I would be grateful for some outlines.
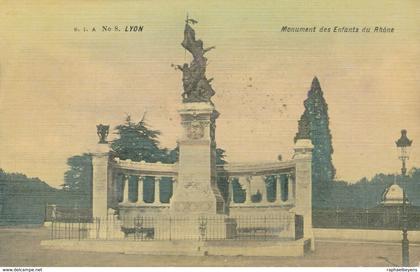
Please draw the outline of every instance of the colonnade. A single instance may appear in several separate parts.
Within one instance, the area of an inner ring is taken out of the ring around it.
[[[261,203],[269,203],[278,205],[291,202],[294,200],[295,192],[295,185],[291,174],[276,174],[270,175],[275,177],[276,186],[275,193],[275,197],[274,201],[269,201],[267,191],[266,176],[247,176],[229,177],[228,181],[229,183],[229,202],[232,204],[242,204],[249,205]],[[153,180],[154,184],[154,189],[153,202],[149,203],[144,201],[145,195],[143,190],[144,186],[143,184],[147,176],[127,174],[122,174],[122,183],[121,185],[123,189],[122,198],[119,203],[124,204],[135,204],[139,205],[144,204],[162,204],[161,197],[161,190],[160,186],[163,176],[154,176]],[[239,179],[239,184],[244,185],[242,189],[245,189],[245,200],[243,203],[235,202],[233,196],[234,192],[233,183],[236,179]],[[261,193],[261,201],[255,202],[252,201],[253,190],[253,184],[257,178],[260,178],[265,186]],[[130,190],[129,182],[131,176],[137,176],[137,200],[135,201],[130,200],[130,194],[134,194]],[[170,177],[173,184],[177,181],[175,177]],[[175,189],[173,185],[171,189]]]
[[[152,203],[146,203],[144,200],[144,190],[143,192],[144,184],[143,184],[146,179],[146,176],[136,175],[122,174],[122,183],[121,185],[123,189],[122,199],[123,200],[119,202],[123,204],[128,204],[132,203],[137,204],[161,204],[161,191],[160,184],[163,176],[154,176],[153,180],[154,184],[154,195]],[[137,177],[137,201],[134,202],[130,200],[130,189],[129,182],[131,176]],[[176,182],[176,179],[172,177],[171,179],[172,183]]]
[[[265,185],[264,189],[261,193],[262,199],[257,203],[266,203],[281,204],[292,201],[294,199],[295,191],[294,193],[295,187],[294,181],[291,174],[277,174],[273,175],[269,175],[275,177],[276,182],[275,201],[269,201],[268,199],[266,177],[264,176],[249,176],[229,177],[229,195],[230,203],[235,204],[252,204],[256,203],[252,201],[252,195],[253,181],[257,178],[262,179],[264,185]],[[246,194],[245,199],[243,203],[234,202],[234,198],[233,196],[234,192],[233,183],[237,178],[239,183],[240,184],[245,185],[243,189],[244,189]],[[282,176],[284,179],[284,188],[282,185]]]

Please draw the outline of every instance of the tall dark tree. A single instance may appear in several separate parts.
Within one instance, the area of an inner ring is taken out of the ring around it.
[[[116,127],[116,130],[119,137],[111,143],[111,148],[117,157],[124,160],[129,159],[135,161],[144,161],[153,163],[158,161],[162,162],[166,162],[168,158],[167,150],[159,148],[159,143],[158,136],[160,135],[160,131],[151,129],[145,122],[144,118],[138,122],[133,122],[130,116],[127,116],[125,123]]]
[[[299,121],[299,130],[295,137],[295,142],[299,139],[311,139],[314,146],[312,161],[312,170],[313,206],[326,206],[330,197],[330,190],[332,181],[335,175],[335,169],[332,162],[333,147],[332,144],[332,138],[329,126],[328,106],[325,100],[317,77],[314,77],[310,90],[308,92],[308,97],[304,102],[305,110]]]
[[[64,190],[74,195],[76,203],[73,204],[82,207],[89,206],[91,201],[92,187],[92,163],[91,156],[85,153],[85,154],[73,156],[67,159],[67,164],[69,168],[64,175],[64,183],[62,186]]]
[[[67,159],[67,164],[69,168],[64,175],[64,184],[62,185],[63,189],[67,191],[88,192],[90,191],[92,175],[92,165],[91,156],[88,154],[84,154],[82,155],[76,155],[71,157]]]

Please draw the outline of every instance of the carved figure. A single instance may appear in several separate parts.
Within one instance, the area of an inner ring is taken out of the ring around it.
[[[184,91],[182,94],[183,102],[211,102],[211,98],[215,93],[210,84],[212,79],[208,80],[205,75],[207,62],[207,58],[203,57],[205,53],[215,48],[215,46],[204,49],[202,41],[195,38],[195,31],[189,24],[190,22],[195,23],[198,22],[192,19],[187,19],[184,32],[184,39],[181,44],[186,50],[192,54],[193,59],[189,65],[186,63],[182,65],[177,65],[177,68],[183,72],[183,87]]]

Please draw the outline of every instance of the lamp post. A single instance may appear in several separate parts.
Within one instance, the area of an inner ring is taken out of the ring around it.
[[[408,228],[407,202],[406,191],[407,190],[403,189],[402,221],[401,227],[403,239],[402,237],[402,264],[405,268],[409,266],[409,251]],[[406,162],[409,158],[409,149],[412,143],[412,140],[409,140],[407,136],[407,130],[403,129],[401,132],[401,137],[395,142],[397,147],[400,151],[399,158],[402,162],[402,166],[401,170],[402,178],[406,176],[407,169],[406,168]]]
[[[403,205],[402,226],[402,233],[403,237],[402,242],[402,264],[405,268],[409,266],[409,249],[408,230],[408,226],[407,205],[407,201],[406,192],[404,188],[403,191]]]
[[[412,143],[412,140],[409,140],[407,136],[407,130],[403,129],[402,131],[401,129],[401,136],[395,143],[400,152],[399,158],[402,162],[402,166],[401,170],[402,176],[406,176],[406,170],[407,172],[406,165],[406,160],[410,159],[409,158],[409,149]]]

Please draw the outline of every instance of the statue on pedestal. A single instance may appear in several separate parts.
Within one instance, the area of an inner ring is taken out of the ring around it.
[[[204,48],[202,40],[196,40],[194,30],[189,23],[197,23],[197,21],[187,18],[184,33],[184,39],[181,45],[189,52],[193,55],[193,59],[189,65],[185,62],[182,66],[177,64],[177,68],[183,72],[183,85],[184,91],[182,95],[183,101],[184,103],[195,102],[211,102],[211,98],[215,93],[210,84],[213,79],[207,79],[205,74],[207,62],[207,58],[203,55],[215,47]]]

